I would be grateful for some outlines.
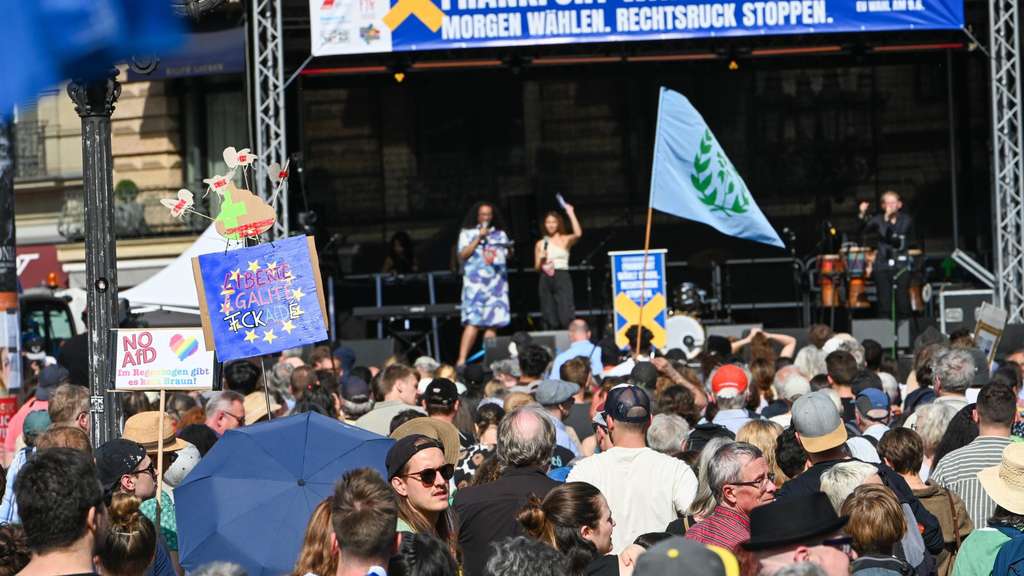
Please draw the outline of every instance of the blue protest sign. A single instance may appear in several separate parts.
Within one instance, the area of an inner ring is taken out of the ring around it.
[[[666,340],[667,306],[665,268],[666,249],[649,250],[645,261],[643,250],[608,252],[611,260],[614,319],[614,326],[616,345],[622,348],[629,344],[626,332],[629,327],[640,322],[653,333],[653,345],[658,348],[664,348]]]
[[[471,49],[594,42],[663,41],[673,39],[868,32],[873,31],[959,29],[964,25],[964,0],[729,0],[660,0],[656,2],[621,0],[309,0],[311,47],[313,56],[392,52]]]
[[[312,238],[297,236],[271,243],[219,253],[201,255],[192,260],[197,285],[207,346],[215,349],[219,360],[226,361],[268,354],[327,339],[322,285],[316,253]]]

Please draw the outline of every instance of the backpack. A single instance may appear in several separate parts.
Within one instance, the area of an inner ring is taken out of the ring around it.
[[[1024,532],[1008,526],[995,526],[1000,532],[1011,539],[1002,545],[997,554],[993,568],[992,576],[1017,576],[1024,575]]]

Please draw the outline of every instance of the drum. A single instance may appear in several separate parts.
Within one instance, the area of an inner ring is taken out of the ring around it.
[[[676,289],[673,294],[674,298],[673,302],[673,306],[676,312],[691,315],[699,318],[703,312],[706,293],[698,287],[695,283],[689,282],[682,282]]]
[[[923,251],[919,249],[909,249],[906,254],[910,260],[910,271],[909,298],[912,311],[916,313],[920,313],[925,311],[925,299],[923,295],[924,279],[924,258]]]
[[[841,256],[837,254],[828,254],[818,256],[817,263],[817,267],[821,292],[821,306],[828,308],[841,306],[839,294],[836,288],[838,279],[844,272],[844,262]]]
[[[689,359],[693,359],[701,352],[705,339],[705,333],[703,325],[695,318],[689,315],[676,313],[668,318],[666,324],[666,344],[662,353],[674,348],[679,348],[683,350]]]
[[[870,248],[854,245],[847,245],[840,250],[843,257],[847,273],[852,278],[862,278],[866,276],[867,260],[867,255]]]

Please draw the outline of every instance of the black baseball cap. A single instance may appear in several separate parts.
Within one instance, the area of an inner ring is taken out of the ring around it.
[[[631,423],[645,423],[650,420],[651,412],[649,396],[642,388],[632,385],[624,385],[613,388],[608,392],[604,412],[606,417],[617,421]]]
[[[365,380],[357,376],[351,376],[341,382],[341,397],[355,403],[363,403],[368,401],[370,396],[370,387]]]
[[[99,447],[95,452],[95,460],[100,481],[105,491],[112,492],[123,475],[133,473],[146,456],[146,449],[139,443],[121,438],[110,440]]]
[[[414,455],[423,450],[431,448],[436,448],[444,452],[444,448],[441,443],[434,439],[421,434],[412,434],[401,438],[396,441],[389,450],[386,456],[386,467],[388,474],[388,479],[396,477],[404,466]]]
[[[459,397],[458,390],[456,384],[450,380],[442,378],[434,378],[427,386],[422,395],[425,402],[430,405],[441,405],[448,406],[453,404]]]

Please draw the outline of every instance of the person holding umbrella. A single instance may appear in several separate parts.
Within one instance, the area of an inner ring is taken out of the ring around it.
[[[449,505],[450,490],[449,483],[454,474],[454,466],[446,461],[443,446],[436,440],[425,435],[413,434],[399,439],[390,449],[386,457],[386,466],[390,483],[397,497],[399,509],[397,531],[428,534],[437,537],[447,544],[450,553],[454,559],[458,559],[457,551],[458,537],[454,516]]]

